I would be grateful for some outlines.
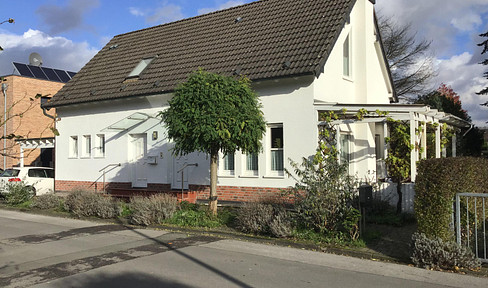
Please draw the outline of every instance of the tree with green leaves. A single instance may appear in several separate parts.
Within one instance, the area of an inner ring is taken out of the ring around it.
[[[486,37],[487,39],[477,45],[483,47],[483,49],[481,53],[482,54],[486,53],[488,50],[488,32],[484,33],[479,35],[482,37]],[[478,92],[477,94],[480,95],[484,95],[488,94],[488,87],[485,87],[485,88]],[[480,64],[484,65],[488,65],[488,58],[486,59],[484,59]],[[485,73],[484,71],[484,75],[488,80],[488,71],[486,71]],[[488,100],[487,102],[481,104],[479,105],[488,106]]]
[[[397,205],[397,214],[401,213],[402,209],[402,189],[401,185],[410,179],[411,166],[410,163],[410,156],[412,151],[415,147],[410,142],[410,134],[409,132],[410,126],[406,123],[400,120],[395,120],[391,118],[388,118],[388,122],[390,134],[390,137],[386,137],[385,139],[389,146],[387,157],[385,161],[389,175],[396,184],[398,198]]]
[[[196,151],[210,154],[210,186],[209,209],[215,216],[217,212],[217,172],[219,151],[225,155],[232,154],[238,150],[248,154],[257,153],[261,150],[261,141],[266,129],[266,125],[257,94],[251,89],[250,80],[244,77],[236,78],[208,72],[200,69],[191,74],[187,81],[177,86],[173,98],[169,101],[170,107],[159,114],[168,129],[168,136],[175,142],[174,155],[187,154]]]
[[[463,109],[460,97],[449,85],[441,84],[438,89],[427,94],[418,97],[414,103],[417,104],[422,104],[429,105],[430,107],[438,110],[458,117],[471,123],[471,118],[465,109]],[[459,154],[465,156],[480,156],[483,143],[483,136],[481,131],[475,127],[470,128],[463,128],[461,131],[462,138],[460,141]]]

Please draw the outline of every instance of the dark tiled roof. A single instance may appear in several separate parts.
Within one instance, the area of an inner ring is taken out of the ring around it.
[[[185,81],[189,73],[201,67],[208,71],[223,73],[227,75],[238,73],[245,75],[252,80],[259,80],[319,73],[327,58],[356,0],[262,0],[240,6],[116,36],[69,81],[44,107],[52,107],[135,96],[139,96],[172,91],[177,84]],[[142,59],[158,55],[136,81],[127,81],[127,76]]]

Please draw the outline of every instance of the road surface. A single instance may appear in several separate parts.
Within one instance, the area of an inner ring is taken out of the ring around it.
[[[133,229],[117,223],[111,224],[51,217],[4,210],[0,210],[0,287],[209,287],[396,287],[488,287],[488,279],[456,274],[425,270],[407,266],[297,249],[203,236],[148,229]]]

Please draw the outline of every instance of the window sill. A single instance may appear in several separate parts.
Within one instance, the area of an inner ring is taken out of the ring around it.
[[[235,175],[225,174],[223,175],[218,175],[218,178],[235,178],[236,176]]]
[[[268,179],[284,179],[285,177],[284,173],[283,175],[267,175],[263,176],[263,178]]]
[[[239,178],[259,178],[259,176],[257,175],[240,175]]]
[[[77,156],[72,156],[68,157],[68,159],[79,159],[79,157]]]
[[[343,80],[345,80],[349,82],[354,82],[353,78],[352,77],[343,75]]]
[[[81,157],[79,158],[81,159],[91,159],[91,156],[83,156]]]

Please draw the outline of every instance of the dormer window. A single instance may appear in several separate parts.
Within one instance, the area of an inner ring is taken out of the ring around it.
[[[150,57],[142,59],[139,63],[131,72],[127,77],[128,78],[135,78],[140,76],[140,75],[149,65],[156,57],[157,56],[152,56],[154,57]]]

